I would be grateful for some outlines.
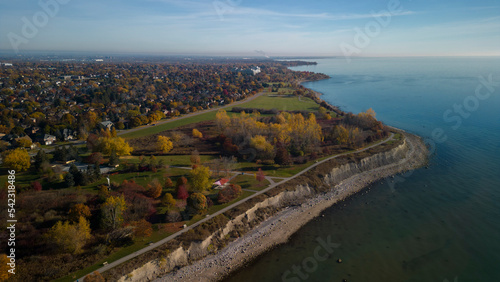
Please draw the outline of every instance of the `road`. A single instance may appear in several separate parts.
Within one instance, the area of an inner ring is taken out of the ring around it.
[[[365,151],[388,142],[393,139],[394,135],[392,132],[389,137],[381,142],[369,146],[355,151],[335,155],[313,164],[291,177],[285,178],[279,182],[270,181],[271,185],[268,187],[252,195],[216,212],[197,222],[165,238],[142,249],[97,269],[98,272],[102,273],[118,265],[136,257],[164,244],[182,234],[219,215],[224,213],[248,200],[264,193],[301,175],[315,167],[333,159],[346,155],[358,153]],[[83,282],[83,277],[78,280]]]
[[[207,113],[230,107],[232,107],[251,101],[264,94],[265,92],[266,91],[262,91],[250,97],[240,101],[234,102],[230,104],[220,107],[212,108],[192,113],[188,114],[182,116],[177,118],[173,118],[161,121],[156,122],[156,126],[176,121]],[[121,131],[117,132],[117,136],[118,136],[138,131],[142,130],[152,125],[145,125],[147,126],[143,126]]]

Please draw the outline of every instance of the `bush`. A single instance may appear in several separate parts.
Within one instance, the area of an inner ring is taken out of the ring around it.
[[[237,198],[241,195],[242,191],[241,187],[239,185],[231,184],[231,185],[219,191],[218,195],[217,200],[219,204],[223,204],[231,201]]]
[[[203,194],[199,193],[193,193],[188,197],[186,211],[190,216],[198,214],[202,214],[207,208],[207,200],[205,196]]]

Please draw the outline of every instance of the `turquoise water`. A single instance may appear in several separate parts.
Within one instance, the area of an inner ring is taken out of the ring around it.
[[[493,81],[500,81],[500,58],[368,58],[356,59],[348,63],[343,58],[318,60],[318,66],[297,67],[292,69],[327,73],[333,78],[304,85],[323,94],[323,99],[347,111],[360,112],[372,107],[383,122],[423,136],[434,149],[428,169],[420,169],[403,177],[383,180],[340,204],[330,208],[320,217],[307,224],[286,243],[267,253],[231,277],[226,281],[343,281],[474,281],[500,281],[500,83],[480,89],[478,97],[475,92],[483,77],[486,81],[491,74]],[[324,249],[314,257],[319,238],[340,245],[325,259]],[[339,257],[343,263],[336,262]]]

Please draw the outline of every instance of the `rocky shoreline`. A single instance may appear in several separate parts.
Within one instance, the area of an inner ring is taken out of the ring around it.
[[[427,148],[420,138],[412,134],[404,133],[408,150],[404,158],[396,162],[353,175],[341,182],[329,191],[307,200],[299,206],[288,207],[266,220],[242,237],[229,244],[227,247],[215,254],[202,259],[160,278],[154,281],[219,281],[234,271],[243,266],[271,248],[279,244],[285,243],[291,235],[312,219],[320,215],[323,210],[359,191],[376,181],[396,174],[423,166],[427,160]]]

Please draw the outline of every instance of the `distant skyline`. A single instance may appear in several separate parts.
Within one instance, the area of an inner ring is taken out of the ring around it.
[[[401,56],[500,56],[500,4],[495,0],[463,1],[426,1],[368,1],[322,1],[200,0],[108,0],[104,1],[88,0],[44,0],[38,1],[18,0],[14,1],[0,0],[2,7],[0,14],[0,51],[31,51],[80,51],[111,53],[137,53],[163,55],[187,54],[194,55],[281,56]]]

